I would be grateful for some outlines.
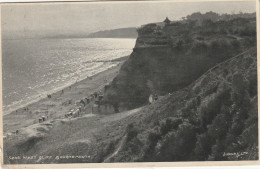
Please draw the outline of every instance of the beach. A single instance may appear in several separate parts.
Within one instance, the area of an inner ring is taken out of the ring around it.
[[[113,61],[118,62],[117,66],[112,67],[91,77],[89,77],[59,91],[51,94],[51,98],[47,97],[26,106],[3,116],[4,136],[3,143],[5,147],[4,153],[5,163],[29,163],[33,164],[38,163],[59,163],[92,162],[94,161],[99,162],[103,161],[108,162],[115,156],[121,148],[125,140],[124,133],[127,126],[137,120],[145,117],[142,110],[146,106],[130,110],[120,110],[120,113],[114,113],[114,109],[109,106],[105,109],[103,105],[100,112],[92,109],[95,101],[90,101],[84,108],[79,116],[66,118],[65,115],[72,110],[78,108],[77,102],[87,97],[89,98],[91,94],[97,92],[102,94],[105,85],[109,84],[119,72],[122,65],[129,57],[122,57]],[[105,158],[99,153],[105,144],[114,144],[115,141],[120,144],[117,151]],[[72,158],[74,159],[63,159],[63,156],[69,154],[73,156],[87,157],[82,159]],[[37,121],[43,116],[49,116],[44,122]],[[67,103],[71,100],[71,104]]]
[[[117,61],[118,62],[117,66],[112,67],[102,72],[87,78],[83,80],[76,82],[74,84],[54,93],[50,94],[51,98],[46,97],[24,107],[14,111],[8,114],[3,116],[3,122],[4,136],[8,133],[13,133],[22,128],[28,127],[28,126],[39,123],[38,119],[43,116],[48,116],[47,121],[54,121],[58,119],[64,119],[66,113],[73,109],[77,108],[76,102],[78,102],[82,99],[89,97],[93,92],[102,92],[105,85],[109,84],[117,74],[123,62],[128,57],[122,57],[124,58]],[[90,106],[86,106],[85,110],[81,112],[85,115],[93,113]]]

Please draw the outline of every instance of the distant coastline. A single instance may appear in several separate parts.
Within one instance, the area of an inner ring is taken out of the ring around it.
[[[138,36],[136,27],[130,27],[128,28],[122,28],[106,30],[103,30],[95,32],[74,34],[68,34],[58,33],[54,35],[51,34],[47,35],[41,35],[37,32],[35,32],[32,34],[26,34],[23,32],[18,32],[14,34],[6,31],[2,33],[2,39],[5,40],[27,39],[75,39],[80,38],[78,39],[89,38],[115,38],[122,39],[120,38],[129,39],[136,39]]]
[[[100,31],[92,33],[91,33],[87,36],[85,37],[90,38],[132,38],[136,39],[138,35],[137,32],[137,28],[133,27],[129,27],[131,28],[124,28],[108,30]]]

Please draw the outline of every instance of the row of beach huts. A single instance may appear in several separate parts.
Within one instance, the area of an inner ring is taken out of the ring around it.
[[[101,94],[96,92],[92,94],[91,93],[90,97],[85,98],[81,100],[77,101],[76,101],[75,105],[76,104],[75,108],[70,110],[69,112],[65,114],[65,118],[73,118],[78,117],[83,113],[85,112],[86,114],[85,110],[86,106],[91,104],[92,106],[92,112],[90,113],[93,113],[93,107],[99,107],[103,100],[104,96]]]

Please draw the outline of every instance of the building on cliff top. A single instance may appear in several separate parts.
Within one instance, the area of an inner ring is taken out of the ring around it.
[[[164,25],[169,25],[171,22],[168,18],[167,16],[166,18],[163,22],[166,24]]]

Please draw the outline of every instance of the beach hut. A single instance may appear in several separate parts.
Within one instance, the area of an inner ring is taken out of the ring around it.
[[[102,101],[104,97],[103,95],[98,95],[98,101]]]
[[[70,112],[64,115],[66,116],[64,117],[68,118],[72,117],[72,112]]]
[[[86,103],[85,99],[83,99],[79,102],[85,107]]]
[[[39,123],[42,123],[44,121],[42,120],[44,119],[40,118],[38,119]]]
[[[44,116],[40,117],[42,118],[42,121],[46,121],[46,117]]]
[[[152,93],[149,97],[149,102],[150,104],[153,103],[154,100],[153,97]]]
[[[95,92],[93,94],[95,99],[96,97],[97,99],[98,94],[99,93]]]
[[[150,104],[157,100],[158,100],[158,98],[157,94],[150,94],[149,99],[148,99]]]
[[[81,100],[79,100],[75,102],[76,104],[76,106],[81,106],[82,103]]]
[[[88,98],[86,98],[84,99],[86,104],[89,104],[90,103],[90,99]]]

